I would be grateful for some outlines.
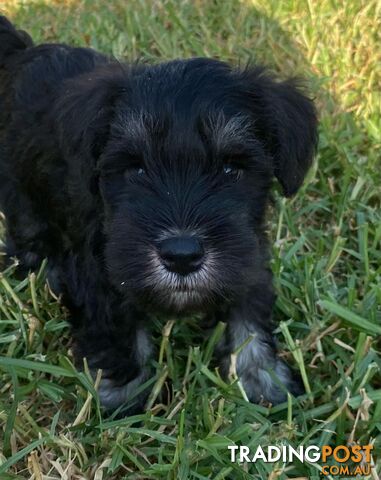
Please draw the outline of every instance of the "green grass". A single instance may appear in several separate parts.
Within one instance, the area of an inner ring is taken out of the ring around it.
[[[211,339],[203,340],[198,322],[175,323],[169,338],[157,334],[157,345],[162,354],[155,359],[156,375],[152,380],[151,408],[144,414],[117,420],[102,416],[89,374],[76,372],[72,364],[69,332],[65,312],[53,297],[44,280],[44,268],[21,281],[16,279],[13,266],[0,275],[0,471],[0,478],[69,479],[251,479],[321,478],[318,464],[231,464],[227,445],[312,444],[374,443],[374,462],[381,458],[381,308],[381,209],[381,107],[380,92],[381,78],[380,3],[375,0],[338,2],[333,0],[241,1],[178,0],[152,1],[99,0],[18,2],[3,0],[3,9],[38,41],[62,41],[80,45],[86,44],[122,58],[156,60],[204,55],[244,64],[249,60],[264,63],[282,75],[301,74],[308,79],[320,112],[320,142],[318,158],[301,191],[294,199],[285,201],[275,192],[275,204],[269,216],[269,230],[274,243],[272,264],[278,295],[275,317],[280,322],[277,334],[283,355],[300,370],[308,393],[298,400],[270,408],[246,403],[238,385],[224,383],[210,364],[212,349],[220,330]],[[369,478],[376,479],[381,469],[379,464]],[[159,334],[164,325],[156,324]]]

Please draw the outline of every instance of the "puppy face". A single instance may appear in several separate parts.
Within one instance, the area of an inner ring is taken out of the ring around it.
[[[264,255],[262,225],[269,188],[274,175],[279,179],[287,196],[297,191],[310,164],[315,144],[315,118],[313,106],[291,83],[276,83],[260,70],[237,71],[220,62],[202,59],[195,59],[142,68],[125,75],[107,98],[100,96],[97,118],[97,140],[88,140],[87,144],[98,145],[96,164],[103,207],[105,243],[104,255],[110,281],[118,291],[147,306],[177,313],[206,309],[223,301],[232,301],[254,283],[260,274]],[[103,123],[103,131],[99,133],[99,123]],[[106,89],[104,82],[96,87]],[[102,122],[99,111],[106,117]]]
[[[112,281],[120,291],[133,292],[144,301],[176,312],[199,308],[223,298],[230,298],[249,284],[256,273],[258,241],[256,234],[260,227],[271,172],[270,163],[260,144],[249,131],[249,119],[236,112],[228,116],[222,111],[200,110],[193,112],[141,112],[123,110],[122,117],[115,125],[115,131],[103,156],[101,166],[102,191],[108,208],[106,235],[107,239],[106,260]]]

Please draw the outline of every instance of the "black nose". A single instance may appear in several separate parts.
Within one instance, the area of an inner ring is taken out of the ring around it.
[[[163,263],[168,270],[174,272],[184,275],[188,274],[199,269],[202,263],[204,252],[202,245],[196,237],[186,236],[179,236],[166,239],[161,242],[159,248],[159,252],[162,259]]]

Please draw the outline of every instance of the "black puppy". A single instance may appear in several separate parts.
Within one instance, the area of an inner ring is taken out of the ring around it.
[[[92,50],[57,44],[34,46],[29,36],[0,17],[0,205],[6,217],[8,255],[17,256],[25,268],[35,268],[44,257],[48,258],[50,282],[62,295],[71,312],[77,359],[86,357],[91,368],[104,370],[99,394],[103,405],[111,409],[127,402],[138,387],[150,377],[151,344],[149,331],[151,315],[180,316],[198,313],[227,323],[226,335],[219,348],[221,372],[227,375],[231,354],[253,334],[255,338],[242,349],[235,365],[249,399],[255,403],[264,399],[274,404],[285,400],[287,391],[298,393],[298,382],[276,352],[271,315],[274,299],[264,225],[264,217],[273,175],[279,180],[287,197],[297,192],[310,165],[316,145],[316,117],[313,105],[291,81],[277,82],[260,68],[235,69],[220,61],[201,58],[179,60],[152,66],[122,64]],[[138,408],[145,402],[141,394]]]

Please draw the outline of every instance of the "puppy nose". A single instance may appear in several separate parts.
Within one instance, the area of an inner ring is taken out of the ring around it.
[[[200,241],[196,237],[188,236],[179,236],[166,239],[161,242],[159,248],[159,252],[164,265],[170,271],[185,275],[190,273],[199,269],[202,263],[202,259],[204,255],[204,250]]]

